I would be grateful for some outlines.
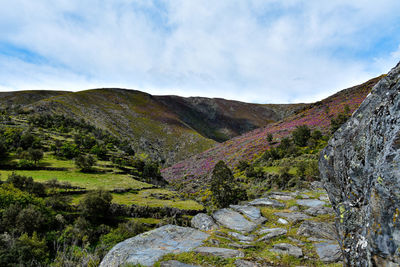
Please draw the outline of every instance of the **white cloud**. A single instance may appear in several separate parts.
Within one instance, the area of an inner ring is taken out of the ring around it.
[[[389,70],[400,58],[400,51],[379,51],[392,46],[378,44],[382,40],[400,41],[397,26],[399,21],[396,10],[400,7],[400,2],[393,0],[374,2],[364,0],[350,1],[338,0],[334,1],[300,0],[283,1],[273,0],[233,1],[229,0],[211,1],[187,0],[161,1],[112,1],[106,3],[97,1],[39,1],[18,0],[6,3],[0,11],[0,44],[5,43],[41,55],[41,60],[31,61],[0,51],[0,89],[60,89],[77,90],[96,87],[127,87],[158,94],[199,95],[262,102],[310,102],[327,96],[338,90],[366,80]]]

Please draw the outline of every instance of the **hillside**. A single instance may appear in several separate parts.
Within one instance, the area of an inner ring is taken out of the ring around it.
[[[83,119],[97,127],[110,131],[119,138],[126,139],[132,144],[136,152],[145,154],[167,165],[171,165],[192,155],[205,151],[221,141],[225,141],[231,138],[279,120],[291,114],[305,105],[271,105],[251,104],[221,99],[200,98],[198,97],[186,98],[175,96],[154,96],[139,91],[120,89],[95,89],[78,92],[31,91],[7,93],[0,93],[0,105],[8,105],[17,103],[34,113],[43,113],[62,114],[79,120]]]
[[[204,179],[208,179],[211,171],[219,160],[223,160],[231,167],[236,166],[241,160],[250,161],[258,157],[271,146],[267,139],[267,134],[272,134],[274,140],[277,144],[284,137],[288,136],[297,126],[306,125],[313,129],[318,129],[325,134],[329,134],[331,119],[335,117],[344,110],[344,106],[348,105],[351,113],[356,110],[375,84],[379,81],[381,77],[377,77],[359,85],[343,90],[330,97],[318,102],[309,105],[293,115],[286,118],[279,122],[255,130],[218,145],[206,151],[178,163],[168,168],[162,170],[162,174],[167,180],[193,183],[204,185]]]

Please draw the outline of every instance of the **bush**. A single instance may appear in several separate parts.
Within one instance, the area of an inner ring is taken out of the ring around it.
[[[20,175],[15,174],[17,173],[12,173],[12,174],[8,176],[8,178],[5,183],[8,183],[13,184],[14,187],[32,194],[39,196],[44,196],[45,194],[45,189],[44,185],[38,182],[34,182],[32,177],[28,177]]]
[[[308,126],[304,125],[296,127],[296,128],[292,133],[292,137],[293,141],[297,146],[304,147],[308,144],[307,143],[311,136],[311,132]]]
[[[236,204],[238,201],[246,199],[247,197],[245,190],[240,189],[238,185],[235,182],[233,175],[231,171],[223,161],[219,161],[214,168],[212,174],[211,187],[210,189],[212,193],[212,198],[214,203],[216,207],[221,208],[229,206],[231,204]]]

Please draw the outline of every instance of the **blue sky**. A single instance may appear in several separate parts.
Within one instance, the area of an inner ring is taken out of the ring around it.
[[[226,0],[210,1],[191,0],[157,1],[143,0],[87,1],[63,0],[58,1],[44,0],[3,0],[0,12],[0,91],[41,89],[78,91],[91,88],[120,87],[140,90],[155,94],[173,94],[185,96],[198,96],[217,97],[262,103],[312,102],[326,97],[339,90],[365,81],[390,70],[400,59],[400,0],[367,1],[363,0],[333,0],[329,1],[313,0]]]

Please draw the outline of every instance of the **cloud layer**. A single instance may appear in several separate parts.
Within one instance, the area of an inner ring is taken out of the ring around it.
[[[189,96],[221,97],[262,103],[309,102],[323,98],[338,90],[364,81],[387,71],[400,60],[400,18],[397,13],[400,7],[399,0],[382,0],[378,2],[364,0],[346,1],[290,0],[286,1],[272,0],[267,1],[257,0],[247,1],[221,0],[217,1],[197,0],[149,1],[145,0],[93,1],[14,0],[2,5],[0,12],[0,90],[51,89],[74,90],[103,87],[123,87],[141,90],[155,94],[175,94]]]

